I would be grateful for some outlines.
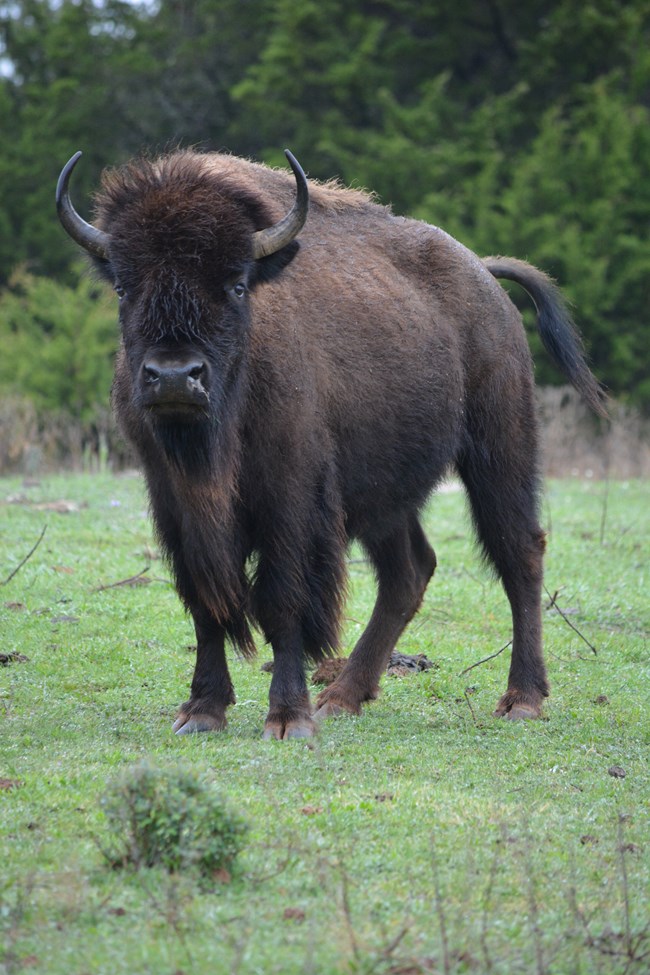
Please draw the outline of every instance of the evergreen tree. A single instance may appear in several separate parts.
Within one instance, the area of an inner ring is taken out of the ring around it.
[[[73,192],[79,211],[90,216],[89,197],[102,169],[143,150],[158,151],[179,143],[233,151],[284,166],[283,147],[290,146],[312,176],[366,186],[397,210],[441,225],[480,253],[500,251],[531,260],[553,273],[575,303],[576,316],[588,339],[595,371],[615,392],[650,407],[648,346],[650,22],[647,0],[529,0],[453,0],[139,0],[18,0],[0,5],[0,125],[5,136],[0,147],[0,288],[20,265],[76,290],[78,249],[64,236],[54,214],[53,191],[61,166],[78,147],[86,154],[75,175]],[[558,378],[541,361],[540,378]]]

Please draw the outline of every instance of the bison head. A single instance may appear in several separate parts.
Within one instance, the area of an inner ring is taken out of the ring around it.
[[[187,151],[173,153],[158,160],[139,160],[105,174],[97,200],[97,227],[82,219],[71,204],[68,184],[81,152],[73,155],[59,177],[56,199],[59,217],[67,233],[92,256],[101,274],[110,281],[119,298],[123,353],[116,378],[117,393],[165,445],[178,442],[177,430],[186,442],[188,425],[210,427],[221,423],[221,404],[244,364],[250,323],[249,293],[261,281],[270,279],[291,261],[298,248],[295,239],[306,220],[309,199],[306,177],[296,159],[286,151],[298,187],[291,211],[277,223],[272,220],[267,199],[231,168],[219,168],[210,156]]]

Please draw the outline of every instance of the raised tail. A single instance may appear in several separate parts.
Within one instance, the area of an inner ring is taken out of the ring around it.
[[[569,312],[566,302],[559,289],[548,276],[528,263],[513,258],[501,257],[486,257],[483,262],[489,272],[496,278],[504,278],[515,282],[525,289],[533,301],[537,311],[537,327],[542,343],[556,365],[581,395],[593,411],[602,417],[607,417],[606,397],[586,363],[582,340]]]

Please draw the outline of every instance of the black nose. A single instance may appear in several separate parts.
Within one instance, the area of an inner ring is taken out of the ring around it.
[[[182,406],[186,405],[204,407],[208,398],[207,392],[209,371],[207,363],[196,357],[183,357],[175,358],[165,357],[151,357],[143,363],[141,374],[143,395],[147,405],[165,407]]]
[[[154,360],[143,363],[143,370],[144,381],[148,384],[160,382],[164,384],[181,385],[193,382],[201,382],[205,376],[207,368],[205,363],[197,360],[188,362],[164,365]]]

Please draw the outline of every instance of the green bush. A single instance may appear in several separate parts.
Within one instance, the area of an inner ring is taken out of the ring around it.
[[[244,843],[247,827],[241,818],[227,809],[222,799],[193,772],[178,768],[160,769],[143,763],[128,769],[110,788],[102,801],[110,832],[110,845],[106,855],[113,866],[141,868],[160,866],[171,873],[195,867],[203,877],[213,877],[220,872],[231,871],[234,862]]]

